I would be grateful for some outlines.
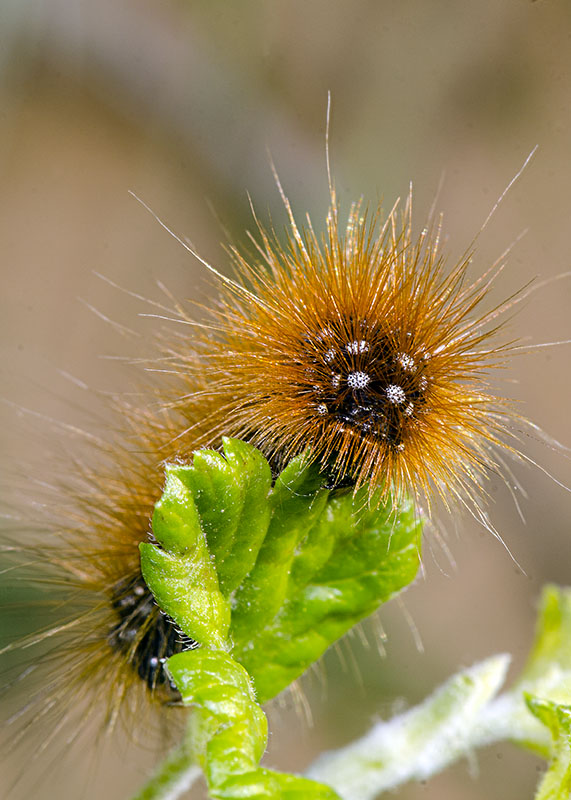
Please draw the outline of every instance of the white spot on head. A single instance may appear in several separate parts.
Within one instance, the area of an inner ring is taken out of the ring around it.
[[[364,353],[369,350],[369,343],[365,340],[354,341],[350,342],[346,345],[346,349],[349,354],[355,354]]]
[[[405,409],[403,413],[407,416],[412,416],[414,408],[413,402],[409,402]]]
[[[335,359],[336,353],[335,349],[331,348],[325,353],[324,358],[325,362],[329,363],[333,361]]]
[[[321,403],[317,407],[317,412],[319,415],[323,415],[327,414],[328,410],[326,404]]]
[[[352,389],[362,389],[366,388],[370,381],[370,377],[367,373],[360,371],[355,371],[349,373],[347,377],[347,385]]]
[[[386,396],[389,402],[398,405],[402,403],[406,400],[406,395],[403,389],[399,386],[395,384],[390,384],[386,389]]]
[[[316,338],[321,341],[328,338],[333,338],[334,334],[333,330],[329,327],[325,327],[319,331]]]
[[[414,359],[409,355],[401,351],[396,357],[397,361],[405,372],[411,373],[415,371],[416,367]]]

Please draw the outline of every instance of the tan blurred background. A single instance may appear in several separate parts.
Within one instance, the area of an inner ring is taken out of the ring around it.
[[[196,298],[209,289],[203,270],[127,192],[133,190],[206,257],[225,269],[229,261],[220,246],[228,234],[239,243],[251,224],[247,191],[264,220],[271,214],[279,230],[286,220],[269,168],[269,150],[297,214],[311,213],[320,228],[327,205],[324,149],[326,96],[332,91],[331,153],[341,200],[384,198],[387,207],[414,182],[417,224],[420,228],[443,178],[438,206],[444,213],[450,259],[459,257],[535,144],[539,150],[480,238],[473,274],[478,274],[526,229],[497,288],[498,300],[537,276],[547,279],[571,269],[571,4],[566,0],[350,0],[242,0],[238,2],[142,0],[2,0],[0,7],[0,307],[2,399],[67,422],[85,424],[85,410],[97,410],[91,392],[66,379],[65,372],[98,391],[130,391],[134,372],[109,356],[143,355],[157,322],[138,315],[149,308],[99,279],[97,273],[148,298],[161,299],[157,279],[178,296]],[[379,616],[387,635],[385,658],[356,639],[324,658],[325,681],[311,677],[304,682],[313,715],[313,727],[298,717],[291,698],[272,712],[270,764],[301,771],[319,751],[341,745],[364,731],[373,720],[415,703],[458,668],[502,650],[512,653],[515,675],[531,643],[536,602],[544,582],[571,584],[571,544],[568,527],[569,494],[536,469],[514,468],[530,497],[521,501],[527,525],[523,525],[504,486],[494,485],[491,515],[521,570],[497,541],[467,518],[439,523],[456,565],[430,534],[427,540],[424,577]],[[532,797],[541,763],[507,745],[487,749],[427,784],[405,786],[394,795],[403,800],[513,800]],[[555,346],[517,360],[502,390],[521,401],[524,413],[569,446],[569,348]],[[149,767],[148,754],[130,750],[125,758],[54,767],[35,792],[40,800],[123,800],[140,783]],[[571,282],[562,279],[534,294],[510,326],[513,333],[541,343],[569,338]],[[2,461],[33,462],[49,473],[50,424],[40,445],[12,406],[3,406]],[[530,438],[524,451],[569,486],[571,482],[567,457]],[[85,302],[141,335],[126,339],[89,309]],[[379,622],[364,626],[370,643],[379,638]],[[408,615],[417,627],[425,649],[418,650]]]

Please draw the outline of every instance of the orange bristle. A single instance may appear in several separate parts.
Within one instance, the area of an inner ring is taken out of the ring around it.
[[[123,426],[123,434],[92,444],[87,455],[83,444],[82,459],[69,459],[67,474],[48,487],[35,486],[34,502],[42,502],[34,524],[36,544],[24,544],[14,538],[7,549],[24,568],[22,574],[43,593],[40,608],[59,621],[5,648],[33,664],[37,685],[23,708],[6,727],[8,738],[4,748],[11,749],[26,737],[32,742],[41,730],[61,734],[69,744],[81,738],[96,718],[104,731],[111,732],[120,721],[130,738],[135,730],[144,730],[147,741],[160,723],[166,706],[176,706],[179,694],[170,685],[163,670],[164,658],[194,645],[160,612],[142,578],[138,545],[149,538],[152,507],[160,496],[164,477],[162,461],[179,453],[189,458],[191,454],[174,445],[176,430],[163,411],[138,409],[120,400],[113,405],[116,424]],[[32,744],[31,756],[42,754],[48,743],[43,735],[35,752]],[[170,725],[178,729],[176,712],[170,711]],[[18,662],[12,668],[20,682]]]
[[[196,419],[203,396],[192,393],[196,379],[207,383],[210,402],[215,401],[208,444],[222,432],[251,440],[271,460],[281,463],[305,450],[334,476],[332,481],[379,489],[384,499],[391,493],[396,504],[406,493],[429,501],[435,494],[448,502],[452,496],[477,503],[488,471],[499,470],[493,451],[496,446],[518,452],[508,443],[514,414],[508,402],[491,394],[487,371],[503,365],[510,345],[495,343],[496,317],[511,304],[489,312],[478,311],[501,264],[466,288],[465,284],[469,255],[448,272],[440,249],[440,226],[424,230],[416,241],[411,234],[411,199],[401,214],[395,208],[383,221],[380,211],[370,216],[354,203],[344,230],[340,229],[334,192],[324,237],[319,238],[311,227],[299,230],[292,218],[285,246],[261,226],[257,260],[249,260],[233,248],[238,280],[221,284],[222,305],[212,312],[212,328],[192,350],[182,336],[174,340],[166,351],[184,386],[172,406]],[[178,307],[179,319],[191,322],[189,313]]]

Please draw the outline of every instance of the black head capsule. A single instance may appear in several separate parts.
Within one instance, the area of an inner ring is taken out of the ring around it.
[[[409,343],[404,349],[401,336],[367,321],[351,318],[342,326],[328,325],[326,337],[322,331],[304,340],[306,354],[312,362],[313,394],[316,411],[326,425],[328,419],[334,424],[341,423],[359,436],[371,438],[384,443],[386,447],[398,450],[404,449],[407,436],[417,414],[426,404],[427,379],[424,375],[428,359],[415,352]]]

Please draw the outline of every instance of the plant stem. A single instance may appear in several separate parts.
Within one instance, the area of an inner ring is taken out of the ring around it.
[[[142,789],[132,797],[132,800],[176,800],[191,787],[201,774],[200,768],[193,762],[192,753],[189,743],[185,741],[182,745],[172,751],[160,765],[154,775]]]
[[[482,713],[503,683],[510,658],[500,654],[461,672],[450,679],[422,704],[389,721],[378,723],[366,736],[342,749],[321,756],[306,774],[315,780],[325,781],[334,788],[341,797],[350,800],[372,800],[384,791],[392,790],[410,780],[424,780],[440,771],[459,758],[469,755],[479,737],[488,743],[496,740],[507,731],[502,728],[498,737],[490,724],[482,731],[479,724]]]

